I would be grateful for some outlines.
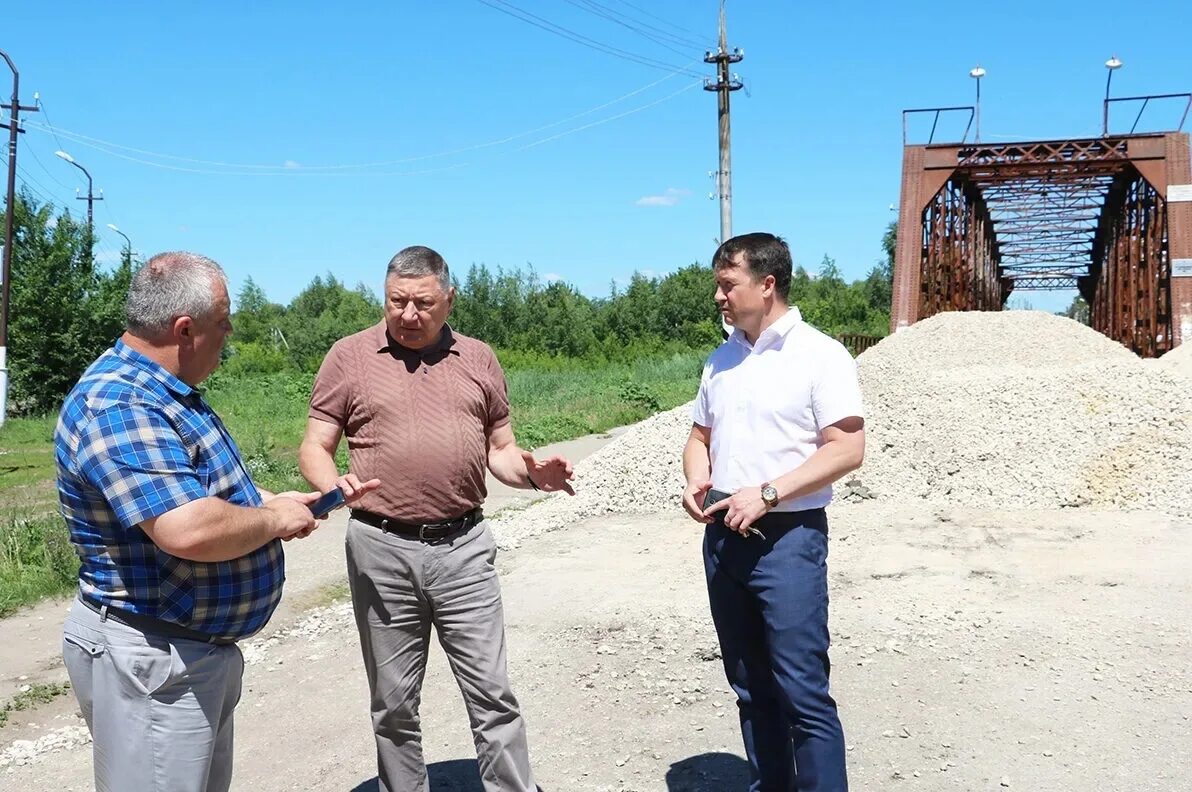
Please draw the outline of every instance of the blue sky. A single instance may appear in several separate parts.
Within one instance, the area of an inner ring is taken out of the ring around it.
[[[219,259],[237,287],[250,275],[277,301],[288,301],[317,273],[378,286],[389,256],[409,243],[434,246],[461,275],[472,262],[513,268],[531,263],[541,276],[559,276],[595,296],[637,269],[660,274],[711,256],[719,216],[708,173],[717,166],[715,100],[695,78],[598,52],[520,21],[477,0],[422,2],[93,3],[15,0],[7,5],[0,43],[21,69],[24,102],[38,90],[47,113],[32,114],[20,150],[21,177],[39,194],[74,209],[82,175],[53,155],[63,147],[90,170],[106,200],[95,209],[104,260],[113,260],[124,241],[105,226],[116,222],[142,254],[187,248]],[[902,108],[972,103],[971,67],[982,64],[982,138],[989,141],[1091,135],[1099,131],[1106,58],[1116,53],[1126,64],[1114,77],[1115,96],[1192,89],[1192,61],[1185,44],[1192,12],[1187,1],[1155,0],[1143,12],[1092,0],[1076,12],[1059,3],[950,4],[917,2],[837,5],[729,0],[729,44],[746,50],[737,70],[749,89],[733,95],[734,231],[771,230],[788,238],[798,263],[814,269],[826,253],[851,277],[862,277],[880,256],[880,237],[898,199]],[[717,0],[506,0],[504,7],[523,10],[607,46],[708,75],[698,43],[714,43]],[[603,7],[668,32],[670,48],[590,12]],[[1068,295],[1027,296],[1038,308],[1067,303]],[[1161,107],[1152,123],[1171,124]]]

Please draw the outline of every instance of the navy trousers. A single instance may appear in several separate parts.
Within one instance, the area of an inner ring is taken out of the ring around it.
[[[771,513],[757,526],[767,535],[742,537],[718,520],[705,528],[704,556],[711,611],[719,639],[726,675],[736,694],[745,749],[751,768],[750,792],[846,792],[845,742],[835,702],[829,692],[827,556],[827,519],[823,509],[791,513]]]

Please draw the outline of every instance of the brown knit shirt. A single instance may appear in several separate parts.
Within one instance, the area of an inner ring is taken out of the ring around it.
[[[487,442],[490,431],[510,422],[505,376],[491,348],[481,341],[456,333],[446,326],[438,343],[419,351],[410,350],[394,342],[384,322],[338,341],[326,355],[313,386],[309,416],[340,426],[349,443],[350,470],[362,480],[380,478],[381,486],[363,497],[356,507],[408,522],[425,523],[455,518],[481,505],[486,497]]]

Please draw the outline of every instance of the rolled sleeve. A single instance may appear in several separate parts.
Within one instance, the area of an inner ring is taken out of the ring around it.
[[[129,529],[192,501],[206,497],[206,488],[178,431],[161,411],[144,405],[130,404],[106,409],[94,416],[79,435],[77,462],[81,476],[102,494],[124,528]]]
[[[858,377],[856,362],[842,345],[835,345],[825,357],[823,364],[812,390],[812,407],[818,428],[822,429],[850,417],[864,418],[862,395]]]

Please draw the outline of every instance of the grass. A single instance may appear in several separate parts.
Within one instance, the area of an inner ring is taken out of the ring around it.
[[[61,518],[53,514],[16,513],[0,517],[0,617],[9,615],[23,605],[43,598],[68,592],[77,584],[78,558],[69,542],[65,526]]]
[[[511,354],[505,362],[514,430],[521,445],[529,449],[639,421],[659,411],[674,408],[694,397],[706,351],[695,350],[653,354],[633,362],[565,360]],[[55,421],[53,417],[10,419],[0,431],[0,500],[8,514],[0,513],[0,617],[44,597],[68,592],[75,586],[78,564],[57,509],[52,438]],[[306,489],[295,460],[305,428],[312,375],[291,372],[249,377],[226,377],[217,372],[204,388],[207,398],[229,428],[257,484],[272,491]],[[341,470],[347,467],[346,450],[341,446],[338,459]]]
[[[64,694],[71,688],[69,683],[32,684],[29,690],[20,692],[12,699],[0,707],[0,728],[6,726],[10,717],[11,713],[22,711],[47,703]]]
[[[347,601],[350,597],[350,589],[347,580],[327,584],[310,593],[303,598],[300,605],[301,609],[308,610],[324,607]]]

